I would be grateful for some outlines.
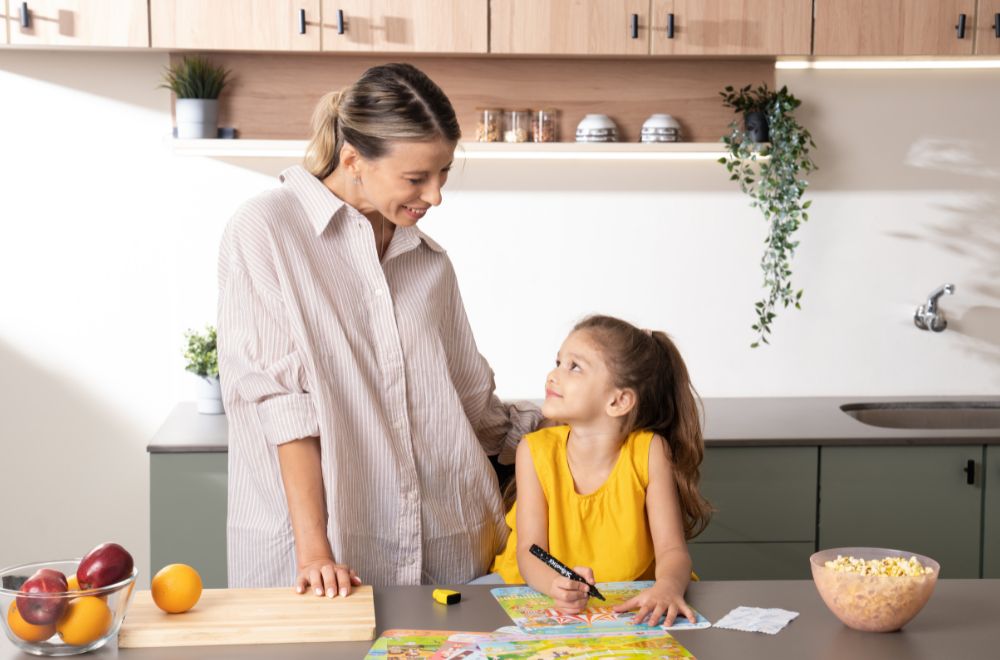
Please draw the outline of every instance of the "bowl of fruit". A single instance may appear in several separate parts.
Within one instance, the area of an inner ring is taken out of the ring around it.
[[[836,617],[849,627],[867,632],[888,632],[898,630],[916,616],[930,598],[939,575],[940,565],[934,559],[913,553],[890,549],[863,547],[846,547],[818,551],[810,557],[813,579],[821,598]]]
[[[35,655],[60,656],[84,653],[101,647],[117,634],[132,597],[137,573],[131,555],[117,543],[105,543],[95,548],[81,559],[41,562],[10,567],[0,570],[0,601],[4,631],[10,640],[23,651]]]

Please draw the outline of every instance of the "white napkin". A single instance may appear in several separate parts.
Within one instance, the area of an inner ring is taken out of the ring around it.
[[[713,627],[738,630],[749,632],[761,632],[772,635],[777,633],[781,630],[791,621],[797,617],[800,613],[777,608],[761,608],[741,606],[734,609],[715,623]]]

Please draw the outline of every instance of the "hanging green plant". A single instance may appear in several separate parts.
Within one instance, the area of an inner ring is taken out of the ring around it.
[[[812,202],[801,199],[809,183],[804,176],[817,169],[810,157],[810,149],[816,146],[810,134],[791,113],[802,104],[784,87],[777,91],[769,89],[766,84],[753,89],[750,84],[737,90],[728,85],[721,94],[725,105],[741,116],[730,124],[730,133],[723,138],[728,154],[719,160],[731,174],[730,179],[738,182],[741,190],[751,198],[751,206],[759,209],[769,226],[761,263],[766,296],[755,303],[757,322],[751,326],[758,335],[751,348],[770,343],[771,326],[779,307],[787,308],[792,305],[799,310],[803,291],[793,289],[791,281],[791,260],[799,243],[793,236],[801,222],[808,220],[807,210]]]

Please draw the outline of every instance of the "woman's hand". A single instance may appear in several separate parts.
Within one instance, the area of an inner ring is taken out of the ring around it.
[[[296,591],[301,594],[307,591],[311,586],[317,596],[325,595],[332,598],[338,594],[345,597],[350,594],[352,585],[357,586],[363,584],[355,571],[345,564],[337,564],[332,557],[324,557],[300,562],[296,582]]]
[[[557,575],[553,580],[548,594],[555,600],[554,608],[569,614],[576,614],[584,611],[589,600],[589,585],[595,584],[592,568],[579,566],[572,569],[589,583],[583,584],[577,581]]]
[[[657,580],[654,585],[644,590],[636,596],[614,607],[612,611],[621,612],[638,609],[632,623],[642,623],[648,616],[647,625],[656,626],[662,616],[667,615],[662,625],[671,626],[678,614],[683,614],[690,622],[695,623],[695,616],[693,611],[683,598],[683,590],[679,590],[669,580]]]

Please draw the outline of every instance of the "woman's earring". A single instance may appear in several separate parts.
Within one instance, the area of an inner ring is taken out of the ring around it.
[[[355,176],[354,179],[354,184],[357,185],[361,185],[361,179],[359,176]]]

